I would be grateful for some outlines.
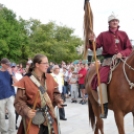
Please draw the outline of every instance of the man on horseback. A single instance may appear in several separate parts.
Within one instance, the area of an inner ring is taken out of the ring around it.
[[[111,58],[112,60],[113,55],[116,55],[116,58],[119,59],[127,57],[132,51],[132,46],[130,41],[127,35],[124,31],[120,31],[119,28],[119,18],[114,14],[113,14],[108,17],[109,30],[101,33],[100,34],[96,39],[95,41],[96,43],[96,48],[98,48],[102,47],[103,51],[102,52],[103,58],[104,56],[104,60],[102,64],[102,65],[99,70],[100,74],[100,79],[102,90],[102,97],[104,108],[104,114],[101,114],[100,117],[102,118],[106,118],[108,113],[108,100],[107,89],[107,85],[110,68],[111,62]],[[93,79],[92,83],[91,85],[93,90],[97,90],[98,96],[98,102],[100,105],[100,97],[99,97],[100,92],[98,86],[97,74]],[[93,50],[93,46],[92,42],[94,41],[95,37],[94,35],[89,35],[89,40],[88,49],[89,47],[92,51]]]

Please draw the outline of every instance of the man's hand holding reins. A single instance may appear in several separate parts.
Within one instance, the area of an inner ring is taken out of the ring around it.
[[[116,58],[121,59],[123,57],[121,53],[118,53],[116,56]]]

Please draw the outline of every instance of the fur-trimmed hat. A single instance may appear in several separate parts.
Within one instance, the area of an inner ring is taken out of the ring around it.
[[[118,16],[113,13],[108,17],[108,22],[109,22],[113,20],[118,20],[119,22],[119,20]]]

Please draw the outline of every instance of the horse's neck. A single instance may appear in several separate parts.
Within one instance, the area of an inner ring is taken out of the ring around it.
[[[126,72],[130,79],[132,79],[134,74],[134,52],[127,58],[125,68]],[[133,82],[134,82],[134,81],[133,80]]]
[[[134,67],[134,50],[131,55],[128,57],[126,61],[128,65],[132,67],[133,69]]]

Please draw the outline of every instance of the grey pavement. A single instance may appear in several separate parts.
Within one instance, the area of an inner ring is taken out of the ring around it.
[[[77,104],[73,103],[72,104],[69,98],[66,103],[67,103],[67,107],[65,109],[67,120],[68,121],[61,121],[61,130],[62,134],[94,134],[93,130],[92,129],[90,125],[89,127],[88,112],[88,105],[82,105],[78,103]],[[104,133],[107,134],[118,134],[117,128],[115,123],[114,116],[113,112],[110,110],[109,109],[108,118],[104,120]],[[125,122],[125,130],[126,134],[134,134],[133,118],[131,113],[127,115],[124,120]]]
[[[87,104],[83,105],[82,105],[78,103],[71,103],[71,100],[69,99],[68,98],[66,102],[67,106],[66,108],[65,106],[65,110],[67,121],[60,121],[61,133],[62,134],[94,134],[92,129],[91,128],[90,124],[89,126],[88,115],[88,108]],[[109,109],[108,118],[104,120],[104,130],[105,134],[118,134],[117,128],[114,120],[114,116],[112,111],[110,110]],[[132,115],[131,113],[127,115],[124,120],[125,122],[125,130],[126,134],[134,134],[133,119]],[[21,118],[19,117],[18,125],[19,125]],[[8,121],[7,122],[8,124]],[[17,134],[17,131],[16,132]]]

